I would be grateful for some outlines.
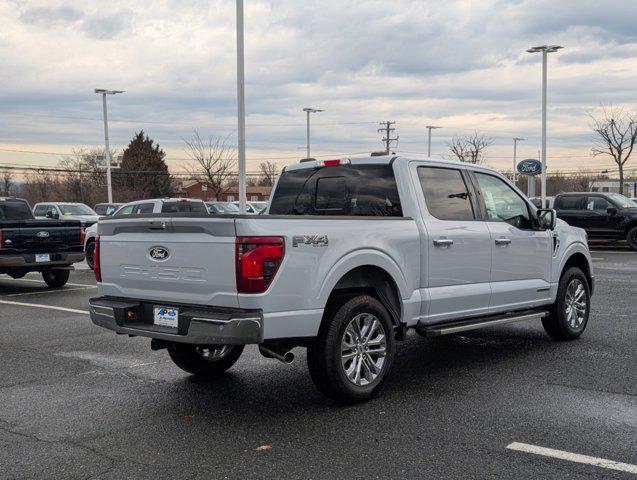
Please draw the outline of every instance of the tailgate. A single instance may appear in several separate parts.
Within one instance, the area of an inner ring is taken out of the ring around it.
[[[71,222],[31,220],[22,220],[3,225],[4,253],[22,254],[66,252],[70,250],[74,251],[81,247],[80,234],[80,221]]]
[[[238,307],[235,271],[235,222],[233,218],[197,217],[170,217],[155,216],[143,218],[105,219],[99,222],[101,272],[102,276],[101,291],[102,295],[152,301],[165,307],[174,304],[192,304],[231,307]]]

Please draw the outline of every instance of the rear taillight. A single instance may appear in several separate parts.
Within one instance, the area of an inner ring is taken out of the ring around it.
[[[84,227],[81,226],[80,231],[80,235],[79,240],[80,238],[80,244],[83,245],[84,245],[86,233]]]
[[[100,238],[98,234],[95,238],[95,245],[93,253],[93,268],[95,276],[97,283],[102,281],[101,271],[100,258]]]
[[[236,237],[236,275],[237,289],[239,293],[261,293],[267,290],[283,260],[285,252],[284,239],[280,237]]]

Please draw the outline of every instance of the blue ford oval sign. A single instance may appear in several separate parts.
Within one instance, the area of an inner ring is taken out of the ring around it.
[[[517,170],[520,174],[525,175],[530,175],[532,176],[540,174],[542,170],[542,165],[540,161],[535,159],[528,159],[520,161],[517,165]]]

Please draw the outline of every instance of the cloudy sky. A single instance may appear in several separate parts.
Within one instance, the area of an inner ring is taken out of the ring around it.
[[[449,138],[479,130],[496,140],[487,154],[490,166],[509,168],[513,135],[528,138],[519,147],[520,157],[535,157],[539,148],[541,56],[525,53],[528,47],[549,43],[566,47],[549,58],[549,162],[556,168],[570,169],[613,165],[609,160],[592,159],[589,111],[594,113],[603,103],[637,111],[637,16],[633,0],[618,0],[340,1],[245,0],[247,140],[249,171],[265,158],[285,164],[304,156],[305,128],[304,105],[326,109],[313,118],[313,155],[343,155],[381,149],[378,121],[394,120],[400,139],[397,150],[406,154],[426,152],[426,124],[445,127],[434,132],[433,154],[446,154]],[[108,99],[112,146],[122,149],[136,130],[143,129],[167,151],[171,169],[178,170],[185,156],[182,142],[196,127],[204,135],[236,135],[235,1],[210,1],[26,1],[0,0],[0,164],[56,164],[58,155],[10,152],[70,152],[72,148],[102,145],[101,99],[92,92],[94,88],[123,89],[126,93]]]

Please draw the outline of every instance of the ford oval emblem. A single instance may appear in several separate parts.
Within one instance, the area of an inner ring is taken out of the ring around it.
[[[50,233],[47,231],[40,231],[36,233],[36,236],[39,238],[46,238],[50,237]]]
[[[159,246],[155,246],[149,249],[149,255],[152,260],[159,261],[163,261],[168,259],[169,255],[169,250],[164,247]]]
[[[525,175],[529,175],[534,176],[540,174],[542,170],[542,165],[540,161],[535,159],[528,159],[520,161],[517,165],[517,170],[520,174]]]

